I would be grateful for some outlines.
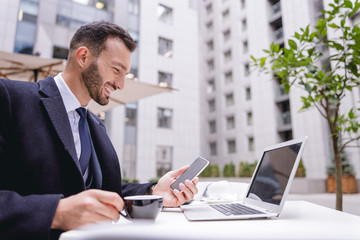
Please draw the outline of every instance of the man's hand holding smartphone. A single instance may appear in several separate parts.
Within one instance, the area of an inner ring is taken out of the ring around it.
[[[170,187],[171,189],[181,191],[180,186],[179,188],[180,183],[186,184],[185,183],[185,181],[188,180],[192,181],[195,177],[199,175],[207,166],[209,163],[209,161],[201,157],[198,157],[189,167],[182,175],[178,177],[175,181]]]

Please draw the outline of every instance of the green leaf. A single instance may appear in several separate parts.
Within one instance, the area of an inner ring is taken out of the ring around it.
[[[345,25],[345,19],[342,19],[341,22],[341,27],[344,27]]]
[[[353,5],[351,1],[349,0],[345,0],[344,3],[345,7],[348,8],[352,9],[353,7]]]
[[[325,27],[321,32],[321,36],[324,38],[327,34],[327,30]]]
[[[272,41],[271,46],[270,48],[272,52],[277,53],[279,52],[279,44],[277,44],[273,42]]]
[[[290,90],[290,86],[287,82],[287,84],[284,84],[284,90],[286,94],[289,94]]]
[[[307,50],[309,57],[312,56],[315,49],[316,48],[312,48]]]
[[[330,24],[328,26],[335,29],[339,29],[340,27],[334,23]]]
[[[262,57],[260,60],[260,66],[263,67],[265,65],[266,61],[266,57]]]
[[[348,114],[348,115],[350,119],[354,119],[354,114],[353,109],[351,109]]]
[[[315,36],[316,38],[318,33],[317,32],[313,32],[312,34],[311,32],[310,39],[312,42],[313,40],[313,39]]]
[[[289,46],[292,48],[290,49],[297,50],[297,45],[295,41],[291,39],[288,40]]]

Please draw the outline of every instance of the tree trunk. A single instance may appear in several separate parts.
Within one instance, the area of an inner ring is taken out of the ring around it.
[[[341,156],[339,151],[338,142],[339,139],[338,138],[334,133],[332,137],[333,145],[333,149],[335,165],[335,176],[336,196],[336,210],[342,211],[343,203],[342,181],[342,161]]]

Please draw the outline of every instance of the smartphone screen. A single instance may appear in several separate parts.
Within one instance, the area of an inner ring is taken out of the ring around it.
[[[180,191],[182,190],[178,187],[180,183],[184,183],[186,179],[192,180],[202,172],[206,167],[209,163],[209,161],[203,158],[199,157],[189,166],[189,168],[181,175],[180,175],[170,187],[172,189],[178,189],[176,190]]]

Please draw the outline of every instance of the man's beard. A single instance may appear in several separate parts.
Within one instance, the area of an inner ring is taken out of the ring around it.
[[[97,64],[93,61],[90,66],[81,73],[81,79],[84,83],[89,93],[91,98],[96,102],[101,105],[107,105],[109,101],[109,99],[103,95],[102,91],[103,79],[100,74]]]

